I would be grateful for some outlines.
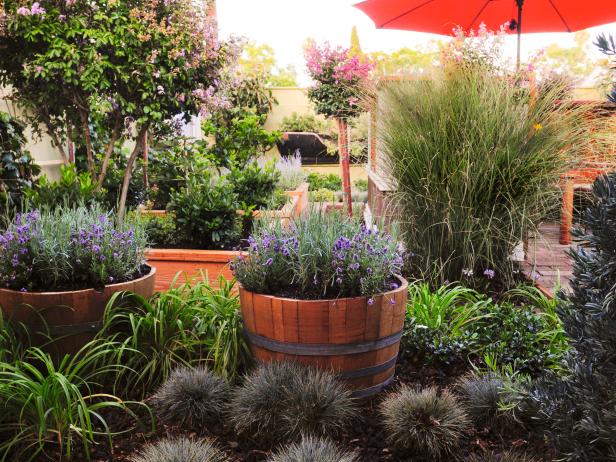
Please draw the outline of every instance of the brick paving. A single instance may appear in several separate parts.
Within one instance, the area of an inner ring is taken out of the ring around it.
[[[523,265],[523,269],[526,275],[533,279],[551,294],[554,293],[555,288],[561,287],[566,290],[569,289],[569,284],[572,274],[572,265],[570,259],[565,252],[571,245],[561,245],[559,242],[559,223],[555,222],[551,222],[542,224],[537,235],[529,240]]]

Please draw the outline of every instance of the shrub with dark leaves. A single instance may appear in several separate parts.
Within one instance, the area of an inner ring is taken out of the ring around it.
[[[153,444],[146,446],[141,453],[136,456],[133,460],[135,462],[230,462],[230,459],[209,440],[192,440],[182,437],[174,439],[163,439]]]
[[[225,380],[204,368],[191,369],[186,367],[175,369],[152,398],[152,407],[162,422],[172,424],[185,425],[191,428],[204,427],[219,422],[224,412],[230,392],[229,386]]]
[[[401,452],[407,452],[434,460],[442,460],[453,453],[460,444],[465,433],[470,425],[470,420],[460,404],[449,392],[445,391],[440,392],[434,387],[423,390],[418,390],[404,386],[399,391],[387,397],[382,404],[381,411],[388,436],[391,443]]]
[[[616,340],[616,301],[614,296],[616,283],[616,173],[596,179],[593,188],[594,201],[586,211],[583,220],[588,232],[577,230],[575,234],[581,245],[575,250],[569,251],[574,263],[571,296],[562,295],[558,308],[558,313],[570,342],[571,348],[565,358],[565,374],[549,373],[530,390],[528,403],[537,410],[538,421],[545,427],[548,438],[556,447],[559,452],[559,460],[574,461],[616,461]]]
[[[275,442],[293,441],[302,435],[334,435],[340,432],[356,414],[356,405],[351,393],[334,375],[329,372],[289,362],[273,362],[259,367],[246,378],[244,384],[236,390],[230,404],[230,418],[237,431],[264,440]]]
[[[285,448],[283,448],[269,458],[267,462],[352,462],[356,461],[356,456],[352,453],[341,451],[335,444],[328,440],[311,437],[305,437],[298,443],[294,443]]]

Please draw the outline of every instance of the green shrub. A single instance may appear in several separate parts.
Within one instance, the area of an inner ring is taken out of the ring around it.
[[[139,221],[145,232],[148,238],[148,241],[151,247],[168,248],[173,248],[179,245],[180,241],[173,212],[168,212],[163,215],[156,215],[145,213],[135,212],[131,212],[131,219]]]
[[[238,433],[250,435],[262,441],[275,442],[293,441],[302,435],[331,436],[340,432],[350,420],[356,416],[356,406],[350,391],[329,372],[289,362],[273,362],[260,366],[245,378],[243,385],[235,390],[229,408],[230,419]]]
[[[313,114],[301,114],[294,112],[289,116],[284,117],[280,126],[280,130],[284,132],[311,132],[321,134],[331,134],[333,130],[331,122],[318,118]]]
[[[360,192],[364,192],[368,191],[368,180],[366,179],[358,179],[354,181],[354,186],[356,190]]]
[[[352,462],[356,461],[356,456],[352,453],[341,451],[332,441],[311,437],[302,437],[301,441],[297,443],[293,443],[286,447],[281,449],[267,459],[267,462]]]
[[[230,462],[229,458],[209,440],[191,440],[184,437],[172,438],[168,438],[162,439],[155,443],[147,445],[141,452],[134,457],[134,462]]]
[[[116,386],[125,386],[127,382],[136,393],[144,394],[166,380],[176,367],[196,365],[205,362],[209,364],[209,369],[229,379],[234,379],[250,356],[243,335],[238,296],[233,287],[234,283],[220,278],[218,288],[213,288],[204,282],[196,282],[156,294],[149,301],[130,293],[117,294],[111,299],[105,313],[104,324],[99,336],[112,339],[119,343],[116,362],[127,366],[116,378]]]
[[[210,425],[220,422],[229,396],[230,390],[229,386],[225,380],[202,367],[194,369],[184,367],[180,367],[174,370],[152,397],[152,408],[163,423],[185,425],[192,429],[206,428]]]
[[[314,191],[322,189],[328,189],[334,191],[338,191],[342,189],[342,179],[337,175],[332,173],[328,174],[324,174],[316,172],[312,172],[308,174],[307,181],[309,184],[309,190]]]
[[[506,300],[496,303],[472,290],[457,285],[441,286],[433,292],[427,283],[410,286],[406,323],[402,344],[403,351],[421,355],[424,360],[448,364],[460,361],[476,359],[486,355],[498,358],[500,363],[511,365],[519,372],[539,373],[546,367],[557,367],[568,346],[560,325],[552,311],[537,311],[543,308],[550,310],[550,304],[539,295],[522,288],[509,292],[509,297],[521,302],[529,302],[533,304],[516,305]]]
[[[273,162],[269,162],[262,167],[256,160],[247,164],[237,165],[231,166],[229,174],[225,178],[228,183],[236,194],[239,201],[249,206],[253,206],[257,209],[264,208],[269,202],[276,188],[280,175]]]
[[[34,347],[27,351],[24,360],[13,364],[3,364],[0,368],[0,400],[3,410],[0,416],[0,433],[4,436],[0,446],[0,457],[4,460],[15,457],[19,460],[32,459],[53,447],[69,460],[76,445],[82,446],[86,454],[100,436],[107,437],[110,449],[112,432],[101,411],[118,408],[134,419],[137,419],[130,407],[134,404],[108,394],[97,394],[98,382],[108,374],[114,374],[124,366],[110,364],[107,359],[112,356],[115,345],[108,343],[89,344],[75,355],[63,357],[56,365],[49,355]],[[109,364],[103,367],[97,366],[102,359]]]
[[[253,234],[248,239],[248,258],[237,258],[232,265],[235,276],[247,290],[265,294],[275,294],[284,290],[288,295],[291,290],[297,297],[309,299],[348,297],[363,295],[372,296],[399,287],[395,277],[403,264],[396,239],[377,230],[370,229],[364,224],[339,214],[326,214],[312,213],[296,219],[288,226],[283,226],[279,220],[261,220],[256,223]]]
[[[414,270],[422,277],[435,281],[458,281],[465,271],[474,270],[477,275],[491,267],[503,281],[513,281],[513,265],[509,257],[526,234],[534,229],[550,208],[559,204],[558,190],[553,187],[559,180],[559,175],[568,168],[568,161],[585,148],[592,137],[587,132],[589,121],[583,115],[588,108],[559,103],[560,87],[556,85],[533,99],[511,79],[496,76],[484,66],[462,66],[438,79],[394,82],[381,88],[381,144],[385,170],[397,185],[395,200],[407,249],[416,254]]]
[[[137,221],[117,223],[114,216],[103,212],[99,206],[85,207],[77,208],[57,208],[51,211],[33,211],[26,214],[18,214],[5,232],[0,234],[0,287],[18,290],[41,291],[60,291],[69,289],[100,288],[108,284],[129,281],[141,276],[147,270],[143,266],[146,243],[144,232]]]
[[[577,249],[571,249],[569,253],[573,261],[573,276],[570,293],[561,295],[558,304],[558,313],[571,347],[564,359],[560,373],[549,372],[531,386],[527,398],[531,408],[537,409],[536,422],[543,426],[549,440],[557,448],[559,460],[574,461],[616,461],[616,446],[614,442],[614,430],[616,426],[616,386],[616,343],[613,336],[616,331],[616,307],[614,300],[616,250],[616,173],[597,178],[593,185],[593,201],[584,214],[583,223],[586,228],[574,231],[580,245]]]
[[[40,173],[40,167],[34,163],[33,159],[29,152],[22,149],[26,142],[23,124],[4,112],[0,112],[0,217],[12,209],[20,209],[22,205],[23,194],[25,189],[31,187],[34,181],[34,177]]]
[[[310,191],[310,196],[309,198],[311,202],[324,203],[332,203],[337,202],[335,191],[326,188],[322,188],[315,191]]]
[[[241,168],[251,161],[260,157],[275,146],[281,135],[279,132],[269,132],[262,128],[262,118],[250,112],[242,112],[234,115],[231,120],[221,124],[214,119],[208,119],[202,123],[203,136],[212,136],[215,140],[214,145],[206,150],[217,166],[230,167],[235,164]]]
[[[51,181],[45,176],[40,177],[33,187],[27,190],[26,193],[30,206],[34,208],[46,208],[51,209],[62,206],[68,207],[83,204],[90,206],[94,204],[103,202],[104,196],[102,192],[97,191],[97,183],[93,180],[92,175],[88,172],[78,172],[74,164],[60,166],[60,179],[56,181]]]
[[[483,426],[490,425],[495,423],[499,420],[504,420],[508,417],[501,409],[501,404],[505,403],[507,399],[506,386],[505,381],[500,377],[493,373],[489,373],[481,374],[473,373],[462,378],[458,384],[458,388],[464,401],[465,407],[469,416],[476,425]]]
[[[237,245],[240,237],[242,222],[237,213],[238,201],[238,196],[232,185],[222,177],[216,178],[209,172],[204,172],[198,176],[190,176],[185,187],[171,195],[172,199],[168,207],[169,211],[175,214],[178,234],[182,244],[192,248],[207,249],[223,249]]]
[[[389,395],[382,403],[381,410],[387,435],[391,443],[400,451],[413,453],[427,458],[431,460],[447,460],[446,457],[451,456],[460,445],[464,436],[470,426],[470,422],[462,407],[452,395],[446,391],[439,393],[436,388],[430,388],[420,391],[403,386],[398,392]]]

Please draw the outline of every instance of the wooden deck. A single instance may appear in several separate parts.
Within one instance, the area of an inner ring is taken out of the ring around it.
[[[541,224],[539,234],[533,238],[529,239],[527,251],[523,265],[523,269],[526,275],[552,295],[557,288],[569,289],[569,282],[572,276],[572,265],[570,259],[565,252],[572,246],[568,245],[561,245],[559,242],[559,223],[555,222]]]

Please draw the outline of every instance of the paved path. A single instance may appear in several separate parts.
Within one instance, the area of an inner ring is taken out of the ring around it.
[[[549,292],[553,294],[555,287],[569,288],[569,283],[572,273],[572,267],[570,259],[565,252],[570,246],[559,244],[559,223],[553,222],[541,224],[539,234],[533,238],[529,239],[527,254],[523,266],[524,272]]]

